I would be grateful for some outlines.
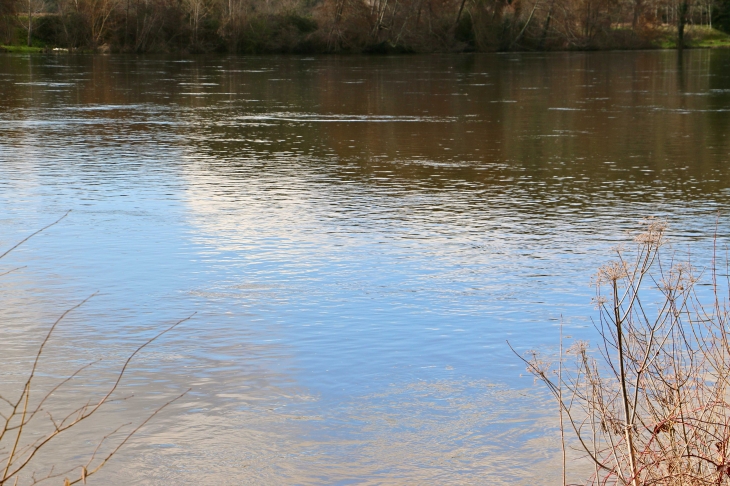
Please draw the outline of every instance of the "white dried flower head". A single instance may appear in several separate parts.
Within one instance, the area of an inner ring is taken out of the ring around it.
[[[566,350],[566,354],[582,355],[586,352],[589,347],[589,342],[584,340],[577,340]]]
[[[598,296],[591,299],[592,304],[593,304],[595,309],[600,310],[608,301],[607,297],[602,296]]]
[[[660,288],[665,291],[683,291],[693,286],[698,280],[694,273],[694,268],[688,263],[677,263],[672,266],[668,272],[666,272],[658,283]]]
[[[664,242],[664,235],[668,225],[667,220],[658,219],[653,217],[649,217],[639,223],[646,228],[645,230],[634,238],[634,241],[642,245],[661,246]]]
[[[613,283],[629,276],[630,271],[630,267],[626,262],[620,261],[611,261],[599,268],[594,278],[595,284],[599,286],[608,283]]]
[[[527,357],[526,360],[528,364],[527,371],[534,375],[537,378],[544,378],[548,373],[553,363],[545,360],[541,354],[535,350],[530,350],[526,353]]]

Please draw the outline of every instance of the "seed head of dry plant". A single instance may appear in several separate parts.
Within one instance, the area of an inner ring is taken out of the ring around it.
[[[55,417],[54,410],[49,408],[49,398],[94,363],[87,364],[49,388],[36,385],[44,350],[56,328],[68,314],[82,306],[96,293],[79,303],[63,312],[50,327],[37,350],[34,361],[20,392],[12,397],[0,389],[0,485],[35,484],[55,479],[59,481],[63,478],[64,486],[81,482],[86,483],[88,477],[97,473],[129,440],[136,433],[160,411],[183,396],[187,391],[158,407],[136,426],[125,424],[98,439],[96,448],[85,461],[77,464],[64,464],[59,468],[54,466],[40,477],[33,469],[33,461],[43,454],[50,444],[64,441],[68,431],[76,428],[105,406],[115,400],[123,377],[132,359],[144,348],[163,335],[192,317],[181,320],[163,330],[133,350],[113,378],[99,399],[93,400],[80,399],[84,403]],[[0,255],[0,260],[34,236],[63,220],[69,213],[27,237]],[[2,276],[20,269],[16,268],[0,274]]]
[[[599,318],[594,322],[599,335],[595,352],[586,342],[576,342],[564,353],[562,348],[551,373],[545,369],[545,360],[534,354],[521,356],[529,372],[546,385],[558,402],[561,416],[561,434],[571,431],[577,447],[592,463],[594,471],[587,484],[689,486],[730,484],[730,329],[729,281],[720,289],[715,256],[705,275],[711,282],[710,292],[700,292],[697,284],[702,273],[692,265],[689,256],[681,262],[665,245],[666,222],[654,219],[642,221],[643,231],[634,238],[633,250],[617,249],[616,260],[600,268],[594,280]]]

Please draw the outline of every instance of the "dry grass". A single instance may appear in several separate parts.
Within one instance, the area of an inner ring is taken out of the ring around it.
[[[534,352],[523,357],[529,371],[546,385],[558,401],[565,420],[562,433],[572,433],[580,450],[593,464],[593,473],[587,484],[656,485],[730,485],[730,312],[727,279],[720,285],[716,258],[704,272],[693,266],[690,255],[681,259],[665,245],[666,223],[652,219],[644,222],[644,231],[635,236],[633,250],[617,249],[616,259],[600,268],[594,280],[596,291],[595,303],[600,315],[595,324],[600,337],[595,351],[585,342],[574,342],[554,364]],[[701,278],[711,285],[699,292]]]

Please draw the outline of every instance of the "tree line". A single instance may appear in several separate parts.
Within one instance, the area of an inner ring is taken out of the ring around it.
[[[334,52],[432,52],[636,48],[656,47],[663,39],[674,37],[682,47],[686,26],[720,29],[730,33],[730,0],[0,0],[0,43],[34,45],[121,52],[206,52],[253,53],[275,52],[294,53]]]

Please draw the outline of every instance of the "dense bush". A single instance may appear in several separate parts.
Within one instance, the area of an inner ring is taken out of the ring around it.
[[[272,52],[289,53],[317,51],[321,49],[312,38],[311,34],[317,30],[317,24],[314,19],[294,13],[255,16],[242,22],[229,23],[223,33],[229,40],[231,51],[241,53],[255,53]]]

